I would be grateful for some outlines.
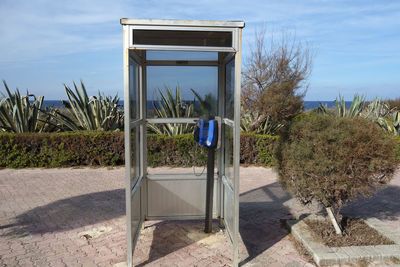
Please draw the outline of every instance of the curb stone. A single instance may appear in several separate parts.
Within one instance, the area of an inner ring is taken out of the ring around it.
[[[368,225],[376,230],[381,234],[396,243],[392,245],[364,246],[338,247],[329,247],[323,244],[314,241],[311,234],[311,230],[304,220],[290,220],[286,221],[287,226],[292,234],[309,252],[318,266],[325,265],[344,264],[354,262],[361,260],[384,260],[394,258],[400,258],[400,235],[396,232],[388,227],[382,222],[375,218],[370,218],[365,221]],[[311,215],[306,218],[318,219],[316,220],[323,219],[323,216]]]

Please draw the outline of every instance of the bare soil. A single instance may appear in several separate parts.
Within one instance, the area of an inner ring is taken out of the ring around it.
[[[386,245],[395,244],[393,241],[387,238],[382,235],[376,230],[367,225],[362,219],[358,218],[354,218],[344,217],[342,221],[343,229],[343,235],[337,235],[333,226],[328,219],[322,220],[316,220],[306,219],[305,223],[311,228],[314,238],[319,241],[330,247],[357,246],[363,246]]]

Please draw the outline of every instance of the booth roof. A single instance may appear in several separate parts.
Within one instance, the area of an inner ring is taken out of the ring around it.
[[[154,25],[165,26],[184,26],[207,27],[218,27],[239,28],[243,28],[245,25],[244,21],[226,21],[194,20],[185,20],[163,19],[139,19],[125,18],[121,18],[120,23],[123,25],[149,25],[156,26]]]

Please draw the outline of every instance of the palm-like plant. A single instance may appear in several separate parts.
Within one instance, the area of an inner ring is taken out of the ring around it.
[[[255,120],[255,116],[251,113],[245,113],[241,115],[240,128],[241,131],[244,132],[252,132],[252,127],[253,123]]]
[[[195,90],[191,89],[190,89],[199,103],[199,106],[195,105],[195,110],[194,112],[196,116],[205,116],[207,117],[216,115],[217,99],[210,93],[206,94],[203,99]]]
[[[393,125],[393,131],[395,135],[400,136],[400,113],[399,111],[395,111],[397,112],[394,112],[393,117],[394,122]]]
[[[345,103],[344,97],[340,96],[336,99],[334,108],[330,109],[327,106],[327,104],[320,104],[318,108],[314,109],[315,114],[316,113],[333,115],[339,117],[353,117],[361,115],[362,112],[366,103],[365,98],[364,96],[360,96],[357,94],[355,94],[351,105],[348,109]]]
[[[371,119],[382,118],[387,117],[391,112],[390,108],[389,107],[386,102],[382,101],[381,97],[380,99],[376,98],[374,100],[369,103],[367,107],[363,116],[367,118],[373,118]]]
[[[397,136],[400,136],[400,114],[398,111],[394,111],[391,115],[393,116],[388,116],[385,118],[381,119],[378,123],[381,127]]]
[[[68,116],[56,111],[56,116],[59,126],[75,131],[76,130],[100,130],[111,131],[123,129],[123,115],[122,111],[118,109],[118,105],[119,99],[118,94],[114,97],[102,95],[99,91],[97,98],[96,96],[89,97],[83,82],[81,80],[81,89],[74,83],[75,92],[65,84],[64,87],[67,95],[68,101],[62,101],[70,116]]]
[[[175,97],[170,88],[166,86],[164,94],[159,88],[159,97],[157,97],[157,101],[153,101],[153,107],[155,111],[156,117],[161,118],[188,118],[193,115],[194,105],[193,101],[189,102],[182,100],[181,91],[178,85],[175,90]],[[166,123],[157,125],[149,124],[148,126],[150,131],[159,134],[164,134],[169,136],[182,134],[189,133],[193,131],[193,126],[187,123]]]
[[[31,132],[43,132],[50,124],[50,119],[42,110],[42,108],[44,97],[40,95],[37,99],[33,94],[26,93],[28,94],[22,96],[17,88],[13,94],[9,89],[6,82],[3,80],[7,95],[2,94],[2,98],[0,101],[0,131],[6,131],[18,133]],[[34,99],[33,104],[28,100],[32,97]]]
[[[282,123],[275,122],[270,119],[270,117],[265,117],[249,112],[244,113],[242,110],[241,122],[240,123],[240,128],[242,132],[252,132],[258,134],[272,135],[276,135],[281,128],[284,127]]]
[[[327,105],[328,104],[325,104],[319,103],[319,105],[316,109],[315,107],[311,112],[312,113],[322,114],[326,114],[330,113],[330,111]]]
[[[334,108],[330,110],[325,103],[325,105],[320,104],[318,108],[314,110],[317,113],[321,113],[334,115],[340,117],[352,117],[361,116],[366,118],[375,119],[385,117],[390,113],[390,110],[386,103],[380,99],[376,98],[368,104],[366,100],[365,96],[360,96],[357,94],[355,94],[351,106],[346,109],[344,97],[339,96],[339,98],[336,98],[336,104]]]
[[[370,120],[374,121],[382,128],[397,135],[400,135],[400,123],[399,112],[391,110],[386,102],[385,102],[380,98],[376,98],[368,104],[364,96],[360,96],[356,94],[353,99],[351,106],[347,109],[345,106],[345,102],[343,97],[339,96],[336,100],[336,106],[332,109],[328,109],[326,105],[319,104],[321,105],[313,111],[317,113],[327,114],[340,117],[353,117],[360,116]],[[393,119],[389,118],[393,115]]]
[[[366,100],[365,96],[360,96],[357,94],[355,94],[351,105],[348,109],[346,109],[344,97],[338,96],[340,97],[336,99],[336,107],[335,105],[336,115],[339,117],[353,117],[361,115],[362,112],[364,108],[366,101]]]

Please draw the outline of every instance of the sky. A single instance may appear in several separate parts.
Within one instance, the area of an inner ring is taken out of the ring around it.
[[[192,1],[185,0],[159,1],[98,0],[92,1],[4,0],[0,0],[0,79],[5,79],[11,89],[18,88],[24,93],[27,89],[36,95],[44,95],[47,100],[65,99],[64,83],[72,87],[73,81],[78,82],[83,80],[90,95],[94,95],[99,90],[107,94],[123,96],[122,43],[122,28],[119,21],[121,17],[138,18],[213,20],[243,20],[246,24],[243,34],[243,64],[245,64],[256,30],[265,27],[267,36],[284,31],[295,34],[298,41],[304,42],[314,50],[313,70],[305,100],[324,101],[333,100],[340,94],[350,101],[355,93],[362,94],[371,99],[377,96],[385,99],[400,97],[400,1],[374,0],[329,1],[325,0],[235,1],[202,0]],[[4,87],[0,84],[0,91],[4,93]]]

